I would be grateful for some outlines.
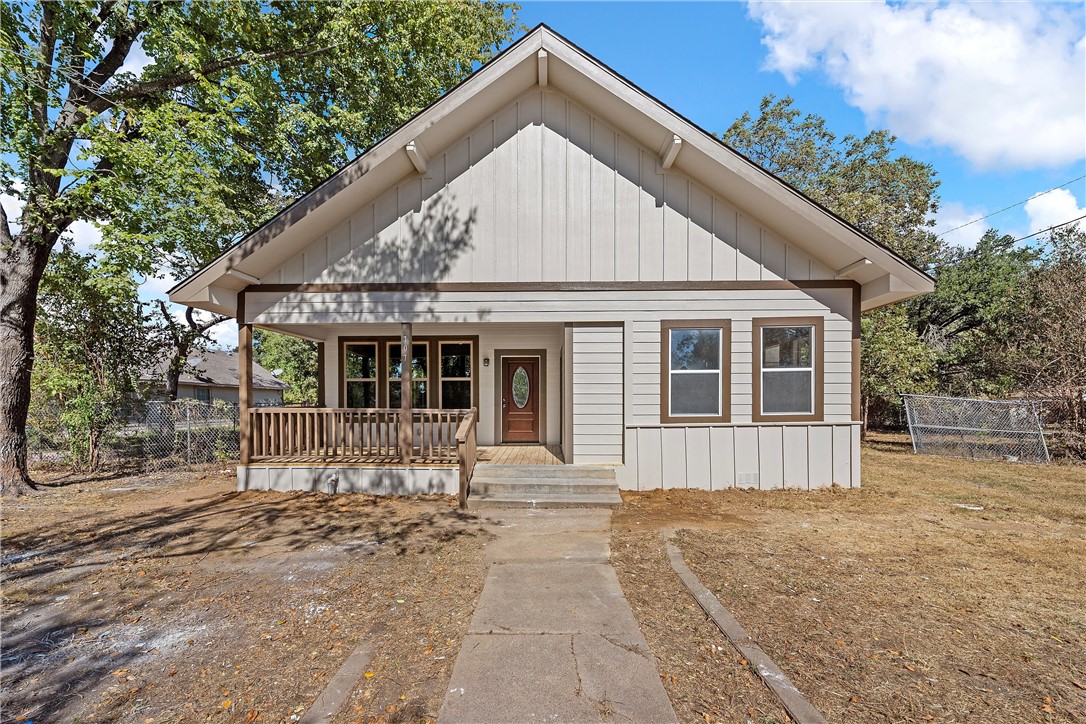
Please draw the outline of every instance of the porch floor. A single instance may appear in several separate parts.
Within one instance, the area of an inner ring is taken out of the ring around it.
[[[479,464],[499,465],[564,465],[561,445],[500,445],[496,446],[479,447],[477,460]]]

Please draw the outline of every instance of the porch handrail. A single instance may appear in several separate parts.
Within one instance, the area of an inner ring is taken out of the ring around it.
[[[457,455],[459,467],[459,484],[458,501],[460,509],[466,509],[470,485],[477,459],[477,426],[478,412],[477,408],[472,408],[467,415],[460,423],[456,431]]]
[[[271,460],[278,458],[317,457],[324,459],[371,457],[398,458],[397,433],[402,411],[398,408],[300,407],[277,406],[252,408],[248,411],[251,431],[248,442],[250,457]],[[458,461],[458,448],[457,432],[465,419],[471,416],[472,410],[427,408],[411,410],[412,423],[417,429],[412,460],[453,463]]]

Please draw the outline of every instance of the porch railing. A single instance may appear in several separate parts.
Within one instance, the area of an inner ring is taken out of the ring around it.
[[[459,466],[459,489],[458,500],[460,509],[466,509],[468,496],[470,491],[470,483],[477,460],[477,424],[478,412],[477,408],[472,408],[469,413],[460,423],[456,432],[457,454]]]
[[[331,460],[350,458],[386,459],[390,462],[400,460],[398,438],[401,415],[401,409],[261,407],[249,409],[250,423],[249,439],[250,461],[287,460],[301,458]],[[411,411],[413,424],[412,462],[461,463],[461,446],[468,446],[467,437],[461,444],[460,431],[470,418],[471,458],[474,467],[474,431],[477,412],[473,410],[417,409]]]

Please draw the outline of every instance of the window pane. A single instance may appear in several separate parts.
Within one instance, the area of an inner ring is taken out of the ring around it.
[[[699,415],[720,415],[720,373],[679,374],[671,373],[670,404],[670,414],[674,416]]]
[[[443,409],[469,409],[472,407],[471,398],[471,382],[466,380],[460,381],[445,381],[441,382],[442,396],[441,404]]]
[[[673,329],[670,334],[671,346],[671,370],[720,370],[720,349],[721,329]]]
[[[425,343],[412,344],[412,377],[416,379],[427,377],[427,356]],[[389,349],[389,379],[396,379],[400,378],[401,364],[401,344],[392,344]]]
[[[412,382],[412,407],[417,408],[427,408],[427,382]],[[395,409],[400,407],[401,403],[400,385],[397,382],[390,385],[389,394],[389,407]]]
[[[376,344],[352,344],[346,346],[346,377],[351,378],[364,378],[371,379],[377,377]]]
[[[795,413],[808,414],[813,413],[812,390],[812,373],[807,371],[798,372],[788,371],[764,371],[762,375],[762,411],[767,414],[780,413]]]
[[[471,377],[471,343],[456,343],[454,344],[441,344],[441,376],[446,377]]]
[[[352,381],[347,383],[347,407],[370,408],[377,408],[377,403],[376,396],[377,384],[375,381],[363,382]]]
[[[801,326],[799,327],[767,327],[762,329],[762,368],[780,368],[811,367],[811,355],[813,331],[813,326]]]

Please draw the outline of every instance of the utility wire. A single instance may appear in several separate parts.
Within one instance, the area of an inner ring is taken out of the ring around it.
[[[943,232],[937,235],[937,238],[996,215],[1008,210],[1024,204],[1033,199],[1044,195],[1069,185],[1086,177],[1086,175],[1082,175],[1065,183],[1021,201],[1001,209],[965,223],[959,226]]]
[[[1076,218],[1047,228],[1013,240],[1011,243],[1016,243],[1036,236],[1074,223],[1081,220],[1086,219],[1086,215],[1083,215]]]

